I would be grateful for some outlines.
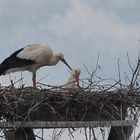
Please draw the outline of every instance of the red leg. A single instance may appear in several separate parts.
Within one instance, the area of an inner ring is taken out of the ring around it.
[[[36,74],[33,74],[32,78],[33,86],[34,87],[36,87]]]

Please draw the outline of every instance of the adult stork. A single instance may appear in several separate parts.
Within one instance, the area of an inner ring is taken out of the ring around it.
[[[36,44],[31,44],[33,45],[29,45],[16,51],[3,61],[0,65],[0,75],[4,75],[13,72],[20,71],[24,71],[28,70],[28,71],[32,72],[32,77],[33,87],[36,87],[36,73],[39,68],[43,66],[51,66],[55,65],[60,61],[62,61],[68,68],[72,70],[71,68],[64,58],[64,57],[63,53],[60,53],[54,54],[51,48],[46,45]]]

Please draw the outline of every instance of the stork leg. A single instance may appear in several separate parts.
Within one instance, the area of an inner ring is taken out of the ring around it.
[[[33,87],[36,87],[36,74],[34,72],[32,77]]]

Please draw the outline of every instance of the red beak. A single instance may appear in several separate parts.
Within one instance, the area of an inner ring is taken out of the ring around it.
[[[66,61],[65,59],[60,60],[67,66],[68,66],[68,67],[71,71],[72,69]]]

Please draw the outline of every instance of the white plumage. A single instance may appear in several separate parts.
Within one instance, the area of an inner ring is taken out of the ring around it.
[[[11,55],[3,61],[0,65],[0,75],[3,75],[12,72],[19,71],[23,71],[27,70],[32,72],[33,74],[32,80],[33,82],[33,86],[36,87],[36,72],[40,67],[45,66],[49,66],[56,65],[60,60],[65,64],[71,69],[71,68],[65,60],[64,57],[63,53],[60,53],[54,54],[51,48],[46,45],[36,44],[32,44],[18,50]]]
[[[30,45],[29,45],[24,48],[21,52],[20,51],[18,55],[17,53],[17,57],[23,59],[36,61],[36,63],[46,64],[50,61],[48,60],[53,56],[53,52],[51,48],[46,45],[34,44]],[[48,61],[46,61],[47,59]]]
[[[61,86],[61,87],[60,91],[71,92],[76,89],[80,87],[79,84],[79,78],[81,71],[79,68],[77,68],[73,69],[70,73],[70,76],[67,81],[65,85]]]

